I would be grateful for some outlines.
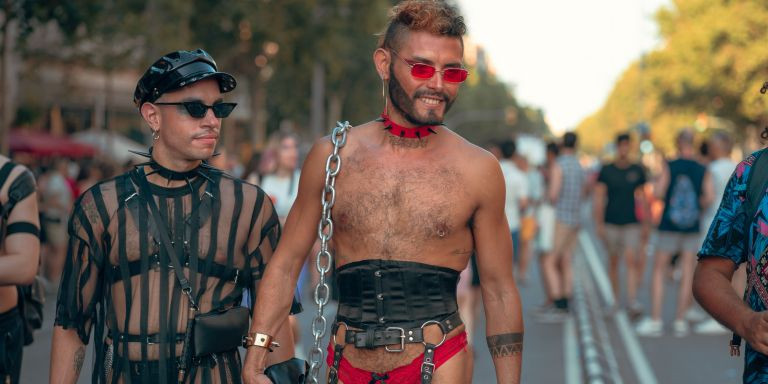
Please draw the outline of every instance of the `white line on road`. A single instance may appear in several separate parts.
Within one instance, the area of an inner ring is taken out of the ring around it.
[[[583,374],[580,360],[580,356],[574,317],[569,316],[564,323],[563,329],[565,364],[565,384],[583,384],[582,380]]]
[[[648,361],[624,311],[617,311],[615,318],[618,330],[626,349],[629,358],[639,382],[643,384],[657,384],[658,381],[649,362]],[[602,266],[594,244],[588,233],[582,230],[579,235],[579,238],[584,254],[597,286],[606,304],[610,306],[615,302],[608,278],[606,273]]]
[[[579,240],[589,266],[599,291],[607,307],[610,307],[614,305],[615,301],[609,279],[602,266],[596,248],[589,235],[586,231],[582,230],[579,234]]]

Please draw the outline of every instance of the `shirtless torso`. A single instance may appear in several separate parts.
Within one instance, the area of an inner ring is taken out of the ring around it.
[[[395,15],[374,55],[374,64],[386,90],[384,123],[376,120],[350,129],[345,146],[340,150],[341,168],[335,182],[336,198],[332,213],[334,224],[331,246],[341,294],[337,320],[346,325],[353,324],[351,334],[340,327],[337,336],[347,335],[334,349],[343,348],[343,360],[331,359],[340,380],[401,382],[397,378],[381,379],[381,374],[397,376],[395,368],[427,370],[427,355],[421,360],[418,355],[431,350],[417,340],[406,341],[402,352],[392,353],[389,342],[397,337],[386,333],[407,328],[417,334],[419,325],[443,320],[452,354],[445,354],[442,366],[435,350],[435,372],[431,383],[443,384],[471,382],[470,353],[463,349],[463,326],[454,327],[447,322],[456,310],[455,290],[458,273],[467,266],[471,253],[476,252],[486,317],[486,332],[498,383],[519,383],[523,328],[519,297],[512,274],[512,242],[504,212],[505,186],[499,163],[494,156],[468,142],[445,127],[439,126],[467,75],[463,66],[462,19],[442,2],[403,1],[393,11]],[[281,293],[291,291],[306,254],[317,237],[327,160],[334,145],[325,137],[316,142],[305,161],[299,185],[299,193],[286,222],[283,238],[262,280],[257,306],[266,308],[255,319],[251,331],[271,334],[281,321],[288,303]],[[267,383],[263,375],[251,374],[264,365],[266,351],[252,348],[246,358],[245,383]],[[438,325],[424,327],[426,344],[438,344],[443,335]],[[435,24],[433,30],[405,30],[412,27],[402,24],[409,20],[418,25]],[[439,15],[442,25],[453,25],[455,29],[437,27]],[[427,130],[429,125],[437,134],[424,134],[419,129]],[[415,130],[408,136],[402,127]],[[361,373],[353,378],[347,372]],[[432,279],[442,274],[450,277]]]
[[[487,185],[482,181],[483,168],[499,167],[491,155],[445,128],[439,128],[438,133],[422,140],[430,140],[427,148],[406,148],[391,144],[386,136],[380,135],[381,123],[373,122],[350,130],[347,144],[342,150],[342,170],[337,179],[337,198],[333,213],[335,223],[333,244],[336,268],[352,262],[369,259],[411,261],[454,269],[461,272],[466,266],[473,248],[472,217],[479,204],[483,190]],[[355,366],[365,370],[385,372],[409,362],[425,351],[421,344],[408,344],[404,353],[389,353],[382,347],[374,349],[345,348],[345,357]],[[459,370],[465,363],[461,360],[472,358],[468,353],[460,353],[451,360]],[[434,380],[441,380],[440,373],[452,370],[450,377],[464,377],[460,372],[450,369],[450,365],[443,365]],[[442,333],[436,328],[431,330],[429,339],[439,341]],[[448,338],[463,331],[463,325],[448,334]]]

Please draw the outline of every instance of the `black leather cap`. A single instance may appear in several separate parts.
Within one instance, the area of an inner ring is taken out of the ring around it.
[[[139,107],[146,102],[154,102],[163,94],[207,78],[212,77],[218,81],[221,93],[231,92],[236,86],[235,78],[230,74],[218,71],[215,61],[203,48],[192,51],[182,50],[168,53],[151,65],[138,82],[134,94],[134,104]]]

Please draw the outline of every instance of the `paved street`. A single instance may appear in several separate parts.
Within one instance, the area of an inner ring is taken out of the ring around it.
[[[525,314],[526,331],[522,383],[562,383],[571,384],[590,383],[689,383],[710,384],[740,383],[742,359],[729,357],[727,346],[730,335],[710,336],[691,335],[684,338],[676,338],[669,334],[659,338],[637,338],[631,330],[631,325],[625,313],[621,311],[614,316],[606,315],[604,309],[610,292],[603,269],[604,254],[588,232],[583,232],[580,238],[580,247],[575,256],[575,275],[574,310],[571,318],[562,323],[550,324],[539,323],[532,314],[535,307],[545,300],[536,269],[530,271],[530,281],[520,288]],[[36,334],[36,343],[25,349],[22,383],[43,383],[47,381],[51,329],[56,298],[50,294],[46,309],[45,328]],[[476,358],[474,383],[490,383],[494,381],[493,367],[485,343],[484,326],[481,319],[475,330],[474,343]],[[309,298],[304,297],[305,311],[299,317],[304,335],[302,339],[303,351],[307,350],[310,343],[309,324],[315,309]],[[674,295],[669,294],[665,303],[665,320],[670,323],[674,307]],[[641,301],[648,307],[647,275],[641,293]],[[88,383],[90,376],[83,374],[79,383]],[[676,287],[671,281],[666,288],[671,293]],[[83,371],[89,371],[90,357]]]

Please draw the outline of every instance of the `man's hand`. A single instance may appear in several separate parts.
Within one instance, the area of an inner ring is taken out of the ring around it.
[[[742,327],[744,333],[742,336],[750,345],[755,350],[763,354],[768,354],[768,312],[754,312],[746,318]]]

